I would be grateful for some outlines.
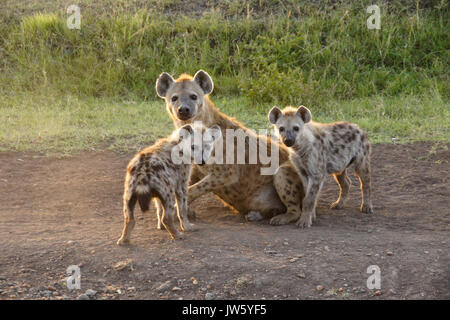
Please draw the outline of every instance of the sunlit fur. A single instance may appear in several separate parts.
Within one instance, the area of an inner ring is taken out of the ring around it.
[[[280,166],[274,175],[261,175],[261,168],[265,166],[259,162],[255,164],[213,164],[202,166],[195,165],[191,177],[191,185],[189,189],[189,199],[190,203],[205,193],[212,192],[216,195],[228,206],[249,220],[258,220],[262,218],[269,218],[281,213],[300,210],[301,201],[303,189],[300,180],[297,175],[289,160],[288,150],[280,144],[279,159]],[[206,126],[218,125],[222,131],[225,140],[225,129],[242,130],[249,134],[249,138],[258,145],[258,140],[263,139],[266,143],[269,155],[270,153],[271,143],[275,143],[269,137],[257,135],[249,131],[243,124],[219,111],[214,105],[209,96],[214,86],[211,78],[205,71],[201,70],[192,77],[188,75],[183,75],[176,80],[166,73],[161,74],[156,83],[156,90],[159,96],[165,100],[167,110],[176,128],[185,124],[200,121]],[[171,98],[174,94],[180,97],[188,97],[193,91],[199,98],[196,103],[186,100],[186,106],[191,110],[190,119],[180,118],[178,111],[180,105],[172,102]],[[245,152],[245,158],[248,160],[250,139],[246,143],[246,149],[239,152]],[[280,219],[275,224],[281,224],[291,222]],[[234,147],[235,153],[237,149],[236,143]]]
[[[213,148],[214,143],[222,136],[219,126],[208,129],[202,126],[185,125],[167,138],[158,140],[155,144],[143,150],[134,156],[128,165],[124,186],[123,204],[124,224],[122,235],[117,244],[129,243],[131,232],[135,224],[134,213],[135,205],[138,201],[142,211],[148,211],[151,199],[155,198],[157,206],[158,229],[163,225],[173,238],[182,238],[182,233],[177,230],[175,226],[176,208],[178,208],[178,217],[182,231],[189,231],[194,229],[187,216],[188,207],[187,198],[188,182],[192,166],[191,161],[196,161],[201,164],[206,163]],[[173,151],[175,147],[182,155],[189,154],[190,161],[176,163],[173,159]],[[214,132],[209,135],[209,139],[195,139],[194,135],[204,135],[206,130]],[[199,158],[195,159],[196,152],[189,151],[203,149]]]

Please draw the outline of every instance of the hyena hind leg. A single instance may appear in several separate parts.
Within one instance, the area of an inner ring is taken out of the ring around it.
[[[164,214],[164,208],[158,198],[154,198],[153,202],[155,206],[157,219],[157,229],[160,230],[164,230],[165,228],[163,224],[162,223],[162,218]]]
[[[169,233],[171,235],[172,239],[183,238],[183,233],[177,230],[175,226],[175,219],[177,219],[177,215],[176,202],[174,195],[168,195],[165,199],[161,199],[162,204],[164,208],[164,213],[161,220],[162,224]]]
[[[286,209],[286,213],[280,214],[273,217],[270,221],[270,225],[282,225],[297,221],[301,215],[301,208],[300,210],[301,202],[300,200],[303,196],[303,187],[297,173],[293,167],[289,165],[281,165],[279,168],[274,177],[274,185],[280,198]]]
[[[330,207],[332,209],[341,209],[343,208],[348,197],[349,191],[351,185],[351,181],[347,174],[347,169],[346,169],[340,173],[337,173],[333,174],[333,176],[338,185],[340,190],[339,197],[336,201],[331,204]]]
[[[355,175],[359,177],[360,182],[361,190],[362,195],[361,212],[369,214],[373,213],[373,209],[371,199],[371,174],[370,161],[368,157],[365,157],[359,164],[355,165]]]
[[[128,196],[126,194],[124,197],[124,205],[123,209],[124,219],[124,225],[121,237],[117,242],[118,245],[121,245],[126,244],[130,242],[130,238],[131,232],[133,229],[135,225],[134,212],[134,208],[136,204],[137,198],[136,194],[132,193],[132,194]]]

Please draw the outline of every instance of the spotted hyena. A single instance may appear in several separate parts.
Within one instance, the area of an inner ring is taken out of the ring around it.
[[[188,204],[187,199],[188,180],[191,172],[192,162],[203,166],[207,161],[213,149],[213,145],[221,136],[220,128],[216,126],[207,130],[203,127],[199,127],[186,124],[167,138],[158,140],[155,144],[139,152],[128,164],[124,187],[123,203],[124,225],[122,235],[116,244],[123,244],[129,242],[131,232],[135,224],[133,210],[138,201],[142,211],[149,211],[150,200],[155,197],[162,209],[157,212],[158,228],[161,228],[161,223],[170,234],[172,238],[182,238],[182,233],[177,230],[175,226],[176,208],[178,208],[178,216],[182,231],[190,231],[195,228],[189,221],[187,217]],[[200,140],[195,136],[200,135]]]
[[[288,147],[292,148],[290,158],[298,173],[305,187],[305,196],[303,200],[301,217],[297,217],[297,225],[301,227],[309,227],[315,217],[315,207],[321,189],[327,175],[332,174],[340,188],[340,194],[337,201],[331,204],[331,208],[338,209],[343,207],[347,198],[351,182],[347,175],[347,169],[350,165],[354,165],[355,173],[359,178],[361,186],[362,198],[361,211],[365,213],[372,213],[370,170],[370,143],[366,133],[355,124],[344,122],[329,123],[325,124],[312,121],[311,111],[303,106],[297,108],[287,107],[282,110],[275,106],[271,109],[268,116],[270,123],[274,124],[281,141]]]
[[[191,177],[191,184],[189,188],[189,203],[206,193],[212,192],[217,196],[228,206],[249,220],[256,220],[273,217],[271,221],[277,224],[290,222],[284,220],[285,215],[278,215],[285,212],[295,212],[300,210],[300,202],[303,196],[303,188],[296,172],[289,160],[289,153],[286,147],[264,135],[256,135],[235,119],[228,116],[218,110],[208,96],[213,92],[214,83],[206,71],[201,70],[196,73],[194,77],[184,74],[175,80],[168,73],[162,73],[156,83],[157,95],[165,100],[167,110],[177,128],[189,123],[200,121],[206,126],[218,125],[223,132],[222,137],[223,145],[227,144],[225,130],[230,129],[236,131],[241,130],[249,136],[245,143],[245,150],[238,150],[245,153],[245,159],[249,158],[250,154],[248,145],[254,143],[258,145],[262,141],[267,147],[269,155],[273,143],[276,143],[279,150],[279,163],[277,173],[270,175],[261,175],[261,169],[266,165],[261,163],[259,157],[256,164],[210,164],[202,167],[195,165]],[[235,143],[233,151],[237,153],[238,147]]]

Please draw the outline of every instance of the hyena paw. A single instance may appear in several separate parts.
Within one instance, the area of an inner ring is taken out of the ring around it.
[[[184,231],[190,232],[195,231],[199,229],[195,226],[197,225],[191,224],[190,223],[188,224],[184,223],[183,227],[183,231]]]
[[[372,205],[370,205],[362,204],[360,209],[362,213],[371,214],[373,213],[373,210]]]
[[[300,228],[307,228],[311,227],[312,223],[312,217],[309,215],[302,214],[302,215],[298,221],[296,222],[296,226]]]
[[[291,222],[296,220],[297,218],[295,215],[291,214],[281,214],[271,218],[271,219],[269,223],[272,225],[282,225],[287,224]]]
[[[130,243],[129,239],[126,239],[122,237],[117,241],[117,245],[126,245]]]
[[[337,209],[342,209],[344,206],[343,202],[337,201],[330,204],[330,209],[334,209],[339,210]]]
[[[262,214],[261,216],[260,212],[256,211],[250,211],[247,215],[246,219],[248,220],[246,221],[259,221],[263,219]]]
[[[190,210],[189,208],[188,213],[187,215],[190,220],[196,220],[197,216],[196,211],[195,211],[191,209]]]
[[[172,234],[171,235],[172,240],[183,239],[185,238],[185,234],[183,232],[177,231],[176,233]]]

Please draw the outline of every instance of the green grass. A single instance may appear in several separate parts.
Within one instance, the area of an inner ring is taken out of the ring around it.
[[[108,98],[93,98],[81,99],[74,96],[57,97],[45,95],[31,95],[27,93],[6,97],[0,105],[0,151],[12,150],[23,151],[30,150],[47,153],[68,154],[85,150],[98,150],[111,149],[122,152],[136,151],[150,144],[157,138],[168,135],[174,129],[162,101],[149,101],[119,100]],[[316,121],[327,122],[341,120],[351,121],[357,123],[368,132],[372,143],[390,143],[394,137],[397,143],[428,140],[450,141],[450,105],[438,97],[431,98],[403,97],[390,98],[380,96],[340,102],[334,100],[322,106],[310,106]],[[272,105],[254,105],[243,97],[213,98],[217,106],[228,115],[236,117],[254,130],[270,128],[266,114]]]
[[[207,70],[215,79],[214,99],[221,110],[237,118],[253,128],[267,128],[266,113],[271,105],[303,104],[311,108],[316,119],[323,121],[347,120],[356,122],[368,131],[373,142],[389,142],[394,137],[404,142],[420,140],[449,140],[449,71],[450,59],[449,6],[445,0],[410,1],[396,0],[379,3],[382,15],[381,30],[368,30],[366,25],[368,1],[358,0],[347,1],[337,6],[334,1],[227,0],[208,2],[197,0],[186,2],[178,0],[124,0],[78,1],[82,12],[81,30],[69,30],[66,26],[68,0],[18,1],[6,0],[0,4],[0,150],[30,150],[68,153],[93,148],[121,150],[135,150],[170,132],[173,127],[161,100],[157,99],[154,88],[156,78],[163,70],[177,75],[183,72],[193,73],[201,68]]]

